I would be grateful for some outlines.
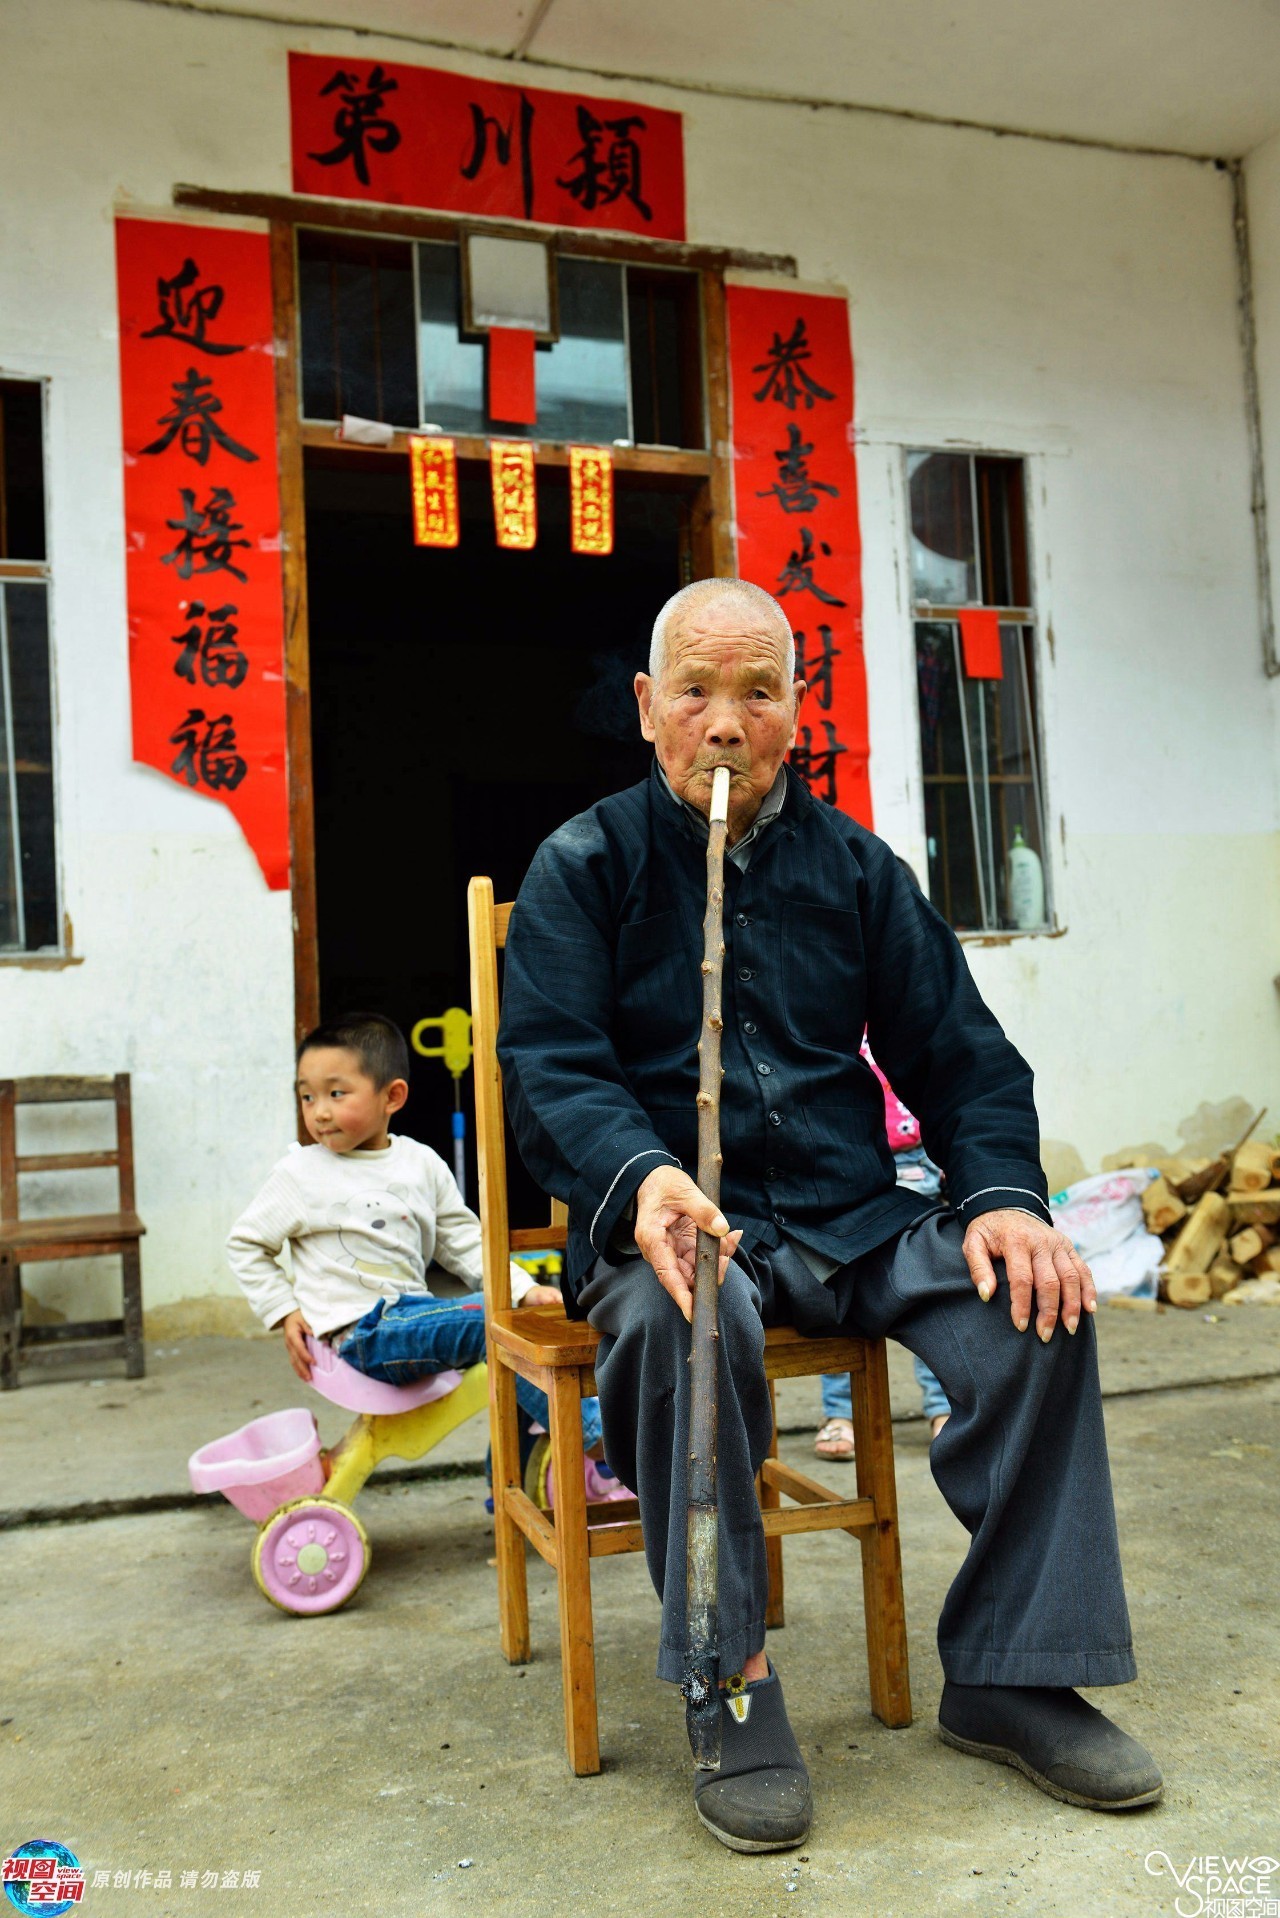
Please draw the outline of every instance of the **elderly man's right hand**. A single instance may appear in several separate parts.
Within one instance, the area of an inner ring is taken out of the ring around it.
[[[727,1267],[741,1239],[741,1230],[731,1230],[725,1217],[686,1173],[675,1167],[663,1165],[647,1176],[637,1190],[634,1235],[638,1248],[687,1321],[692,1322],[693,1289],[696,1261],[696,1237],[699,1227],[720,1240],[719,1280],[722,1284]]]

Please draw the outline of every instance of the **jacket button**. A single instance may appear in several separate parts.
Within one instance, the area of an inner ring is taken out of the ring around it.
[[[754,975],[753,970],[747,966],[738,967],[738,979],[744,981],[748,981],[752,979]]]
[[[735,923],[740,927],[745,927],[749,926],[751,922],[748,916],[742,912],[735,913]]]
[[[750,1035],[755,1035],[757,1031],[757,1026],[754,1021],[748,1020],[744,1021],[743,1030]]]
[[[757,1071],[760,1076],[764,1077],[772,1075],[774,1069],[767,1063],[761,1062],[757,1064]]]
[[[775,1223],[782,1224],[786,1224],[786,1215],[780,1211],[776,1211],[771,1215]]]
[[[776,1126],[780,1126],[783,1122],[783,1115],[775,1109],[769,1111],[767,1116],[770,1124]]]
[[[764,1173],[764,1178],[766,1182],[772,1182],[778,1179],[780,1175],[779,1170],[776,1166],[767,1166]]]

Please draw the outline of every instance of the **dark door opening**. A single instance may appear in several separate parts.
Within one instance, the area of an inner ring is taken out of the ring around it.
[[[418,1019],[470,1004],[465,888],[472,873],[488,873],[499,900],[513,897],[541,840],[569,817],[647,774],[652,750],[640,739],[631,680],[647,663],[650,628],[659,606],[686,578],[688,496],[672,489],[617,483],[614,554],[606,558],[573,556],[569,547],[567,484],[559,469],[538,470],[539,544],[529,553],[496,547],[487,469],[462,468],[460,546],[451,552],[414,548],[406,471],[401,461],[332,464],[308,456],[306,492],[315,838],[322,1017],[357,1008],[384,1011],[409,1033]],[[442,1062],[413,1056],[410,1102],[397,1126],[451,1160],[452,1081]],[[545,1219],[546,1202],[511,1152],[512,1218],[525,1225]],[[471,1073],[462,1083],[468,1135],[467,1196],[476,1202]]]

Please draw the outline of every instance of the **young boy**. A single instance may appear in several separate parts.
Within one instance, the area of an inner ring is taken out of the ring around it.
[[[300,1379],[311,1378],[307,1336],[328,1341],[346,1362],[372,1378],[398,1384],[484,1359],[485,1342],[483,1302],[435,1298],[424,1277],[432,1258],[476,1291],[483,1285],[480,1228],[443,1160],[431,1148],[387,1128],[408,1097],[409,1058],[405,1038],[391,1020],[377,1014],[353,1014],[318,1027],[303,1040],[297,1055],[297,1090],[311,1146],[292,1146],[229,1234],[226,1256],[251,1306],[267,1327],[281,1326],[290,1362]],[[618,1497],[618,1482],[590,1462],[603,1457],[598,1400],[581,1405],[589,1498]],[[510,1287],[514,1304],[559,1303],[556,1288],[536,1285],[513,1263]],[[517,1378],[516,1400],[533,1421],[548,1424],[547,1396],[524,1380]],[[290,1248],[289,1277],[279,1263],[286,1242]]]

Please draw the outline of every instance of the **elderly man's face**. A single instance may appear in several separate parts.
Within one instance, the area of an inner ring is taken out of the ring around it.
[[[659,682],[639,673],[635,681],[643,737],[655,744],[658,759],[675,793],[704,813],[709,813],[713,770],[720,763],[731,767],[729,838],[732,843],[749,827],[793,743],[805,684],[786,677],[786,640],[774,625],[731,595],[703,602],[667,632],[664,668]]]

